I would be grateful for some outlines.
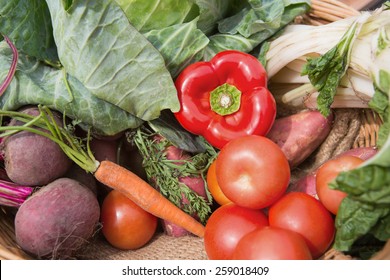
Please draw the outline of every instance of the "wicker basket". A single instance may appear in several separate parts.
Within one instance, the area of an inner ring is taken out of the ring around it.
[[[292,178],[298,178],[303,174],[315,169],[326,160],[352,147],[375,146],[381,120],[371,110],[355,109],[335,109],[335,125],[325,142],[321,146],[298,170],[293,172]],[[146,246],[138,250],[126,251],[115,249],[107,243],[99,232],[90,241],[76,256],[77,259],[121,259],[125,260],[136,259],[150,260],[155,259],[165,260],[172,259],[196,259],[203,260],[207,259],[202,239],[194,236],[187,236],[180,238],[169,237],[162,233],[157,234]],[[359,14],[358,10],[340,1],[332,0],[312,0],[312,10],[307,14],[297,18],[295,22],[313,25],[323,24]],[[0,259],[33,259],[23,251],[16,245],[13,223],[15,210],[1,207],[0,216]],[[351,259],[352,257],[331,249],[320,259]],[[390,259],[390,240],[380,251],[372,259]],[[353,1],[358,2],[359,8],[368,6],[371,1]]]

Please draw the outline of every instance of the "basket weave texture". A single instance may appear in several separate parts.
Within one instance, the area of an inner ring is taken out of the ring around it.
[[[377,139],[380,120],[371,110],[363,109],[334,109],[335,116],[333,128],[327,138],[317,150],[300,166],[292,171],[291,183],[314,170],[327,160],[353,147],[374,147]],[[191,235],[178,238],[170,237],[160,231],[147,245],[140,249],[127,251],[116,249],[109,245],[98,231],[89,243],[79,251],[75,258],[79,259],[102,260],[132,260],[137,259],[150,260],[154,259],[163,260],[188,259],[193,260],[206,260],[207,256],[204,248],[203,239]],[[297,18],[295,22],[315,25],[323,24],[359,14],[356,10],[339,1],[333,0],[312,0],[313,9],[307,14]],[[13,224],[14,210],[1,207],[0,216],[0,259],[33,259],[23,251],[16,244]],[[320,259],[351,259],[351,257],[331,249]],[[372,259],[390,259],[390,240],[376,255]]]

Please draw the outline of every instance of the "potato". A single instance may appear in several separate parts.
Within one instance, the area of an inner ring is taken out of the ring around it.
[[[344,152],[337,156],[341,156],[348,155],[355,156],[360,158],[363,160],[367,160],[374,156],[375,156],[378,151],[379,150],[375,147],[356,147],[358,148],[353,148]]]
[[[270,131],[267,135],[267,137],[277,144],[282,150],[286,156],[292,169],[299,165],[301,163],[316,150],[328,135],[331,130],[333,119],[333,114],[326,118],[318,111],[307,110],[282,118],[276,119]]]
[[[199,173],[198,175],[189,176],[183,177],[179,177],[179,182],[185,185],[190,189],[207,200],[206,188],[204,180]],[[166,158],[169,160],[186,160],[191,161],[191,155],[187,152],[173,145],[171,145],[165,148]],[[190,232],[179,226],[169,221],[163,220],[161,221],[164,232],[169,236],[178,237],[184,236],[190,234]],[[189,203],[189,202],[183,193],[181,203],[183,206]],[[193,216],[198,219],[196,212]]]
[[[16,241],[22,249],[38,258],[63,259],[71,258],[72,254],[77,250],[92,236],[95,231],[99,221],[100,209],[96,196],[88,189],[75,180],[67,178],[60,178],[43,187],[24,202],[17,212],[15,218],[15,231]]]
[[[313,172],[301,178],[296,182],[288,187],[287,192],[303,192],[312,196],[318,199],[318,197],[316,189],[316,174],[317,173]]]
[[[4,138],[1,144],[4,161],[5,169],[9,178],[14,182],[18,184],[32,186],[39,186],[44,185],[64,175],[70,167],[72,162],[55,142],[43,136],[26,131],[22,131]],[[39,115],[38,107],[30,107],[21,111],[31,115]],[[13,119],[8,125],[21,125]],[[62,119],[57,115],[57,122],[62,125]]]
[[[200,176],[196,176],[194,177],[183,177],[179,178],[179,182],[183,183],[184,184],[199,195],[203,196],[206,200],[207,195],[206,194],[204,179]],[[166,220],[162,220],[161,222],[164,231],[168,236],[179,237],[183,236],[188,235],[191,233],[189,232],[183,228],[171,222]],[[184,196],[182,202],[184,204],[188,204],[188,201]],[[196,213],[194,216],[197,219]]]

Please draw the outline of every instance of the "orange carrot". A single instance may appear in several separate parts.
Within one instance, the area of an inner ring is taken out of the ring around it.
[[[118,190],[143,209],[159,218],[169,221],[200,237],[204,237],[204,226],[194,218],[175,205],[149,184],[126,168],[112,162],[105,160],[99,163],[95,158],[89,147],[89,140],[85,148],[83,141],[73,135],[73,131],[59,126],[54,120],[52,113],[48,107],[39,105],[40,116],[32,116],[24,113],[0,110],[0,116],[18,117],[18,120],[26,123],[22,126],[0,127],[0,132],[5,131],[1,136],[11,135],[20,131],[27,131],[47,137],[57,143],[65,153],[77,164],[86,171],[92,173],[98,181],[113,189]],[[43,131],[32,126],[38,123],[40,127],[46,129],[48,132]],[[89,131],[87,139],[90,139]]]
[[[165,197],[148,183],[129,170],[110,161],[100,161],[100,164],[94,174],[95,178],[100,182],[112,188],[121,192],[135,203],[146,211],[162,219],[167,220],[179,226],[200,237],[204,237],[204,226],[188,214],[184,212]]]

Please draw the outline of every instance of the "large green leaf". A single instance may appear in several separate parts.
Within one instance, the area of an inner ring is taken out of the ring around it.
[[[200,30],[207,35],[211,35],[217,31],[217,25],[219,21],[226,17],[228,13],[232,11],[232,5],[235,0],[192,0],[197,4],[199,8],[199,19],[197,25]]]
[[[142,121],[117,107],[94,96],[75,78],[68,75],[68,82],[71,89],[72,93],[68,92],[65,82],[63,71],[44,65],[35,58],[20,54],[17,69],[14,77],[10,85],[5,92],[0,98],[0,105],[3,110],[16,110],[22,106],[27,105],[41,104],[57,110],[76,120],[81,121],[81,125],[92,127],[97,133],[105,135],[113,135],[126,129],[138,127]],[[12,52],[6,42],[0,42],[0,80],[3,80],[8,73],[12,59]]]
[[[219,26],[219,30],[221,33],[236,34],[240,34],[246,38],[258,32],[272,28],[280,28],[281,19],[283,15],[284,11],[285,5],[283,0],[248,0],[249,6],[243,9],[238,13],[233,16],[220,21]]]
[[[343,172],[338,176],[336,180],[338,189],[347,193],[354,199],[361,202],[378,205],[386,205],[390,206],[390,166],[382,166],[378,164],[372,164],[352,170],[348,172]]]
[[[165,60],[166,66],[169,70],[172,76],[176,77],[185,67],[191,63],[202,59],[204,50],[210,41],[205,34],[197,28],[197,19],[187,23],[178,24],[158,30],[153,30],[144,34],[149,41],[156,47],[163,56]]]
[[[209,60],[217,53],[221,51],[230,49],[239,50],[245,52],[250,52],[266,40],[275,34],[298,16],[307,12],[310,8],[310,1],[306,0],[284,0],[284,9],[282,14],[279,14],[280,18],[274,16],[279,13],[277,10],[273,11],[268,5],[268,9],[264,8],[263,10],[257,5],[245,7],[238,11],[237,14],[220,22],[220,32],[209,37],[210,42],[205,51],[205,60]],[[253,16],[256,9],[261,10],[264,14],[267,10],[270,15],[263,15],[263,17],[268,19],[268,21],[259,21],[257,17]],[[273,18],[272,22],[268,18]],[[260,2],[268,2],[266,1],[257,1]],[[227,26],[228,22],[231,25]]]
[[[192,1],[188,0],[150,0],[146,1],[144,0],[114,0],[119,4],[126,14],[132,25],[141,32],[147,32],[151,30],[157,30],[174,25],[186,22],[191,20],[198,16],[199,11]]]
[[[340,205],[335,223],[336,231],[335,241],[333,247],[337,250],[342,251],[346,251],[350,250],[354,242],[359,238],[370,232],[371,229],[377,225],[380,220],[388,215],[390,211],[389,207],[383,208],[377,207],[356,201],[347,197],[346,197]]]
[[[50,14],[46,2],[41,0],[0,0],[0,33],[8,36],[14,43],[18,50],[40,59],[54,61],[58,60],[56,48],[53,37]]]
[[[99,98],[113,104],[130,113],[144,120],[149,120],[157,118],[162,110],[167,109],[174,111],[179,110],[179,103],[171,75],[165,66],[164,59],[148,40],[131,25],[123,11],[115,1],[106,0],[102,1],[85,1],[77,0],[64,2],[60,0],[47,0],[53,24],[54,37],[58,50],[58,54],[61,62],[67,72],[80,81],[89,92]]]

